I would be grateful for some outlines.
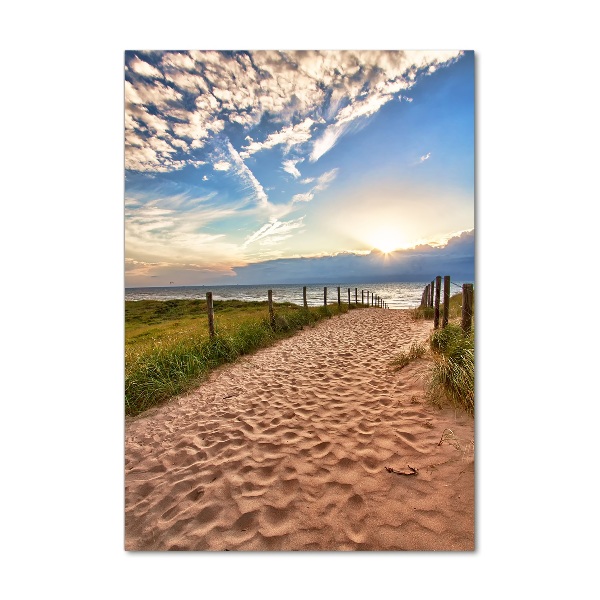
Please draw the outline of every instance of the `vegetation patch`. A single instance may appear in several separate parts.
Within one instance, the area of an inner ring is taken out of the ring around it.
[[[427,351],[426,346],[420,343],[413,342],[407,352],[403,351],[395,358],[391,362],[391,366],[396,370],[400,370],[409,364],[413,360],[423,357]]]
[[[428,394],[434,404],[441,405],[446,400],[450,401],[455,407],[461,407],[470,414],[474,414],[475,386],[475,368],[474,329],[466,336],[459,325],[451,323],[445,328],[434,331],[430,340],[430,344],[434,357],[434,365],[431,372]]]

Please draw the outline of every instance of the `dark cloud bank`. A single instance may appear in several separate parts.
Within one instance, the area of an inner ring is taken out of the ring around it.
[[[388,282],[396,281],[417,282],[431,281],[437,275],[450,275],[453,280],[464,281],[473,281],[475,264],[475,242],[474,229],[450,240],[445,247],[435,247],[424,245],[386,255],[376,250],[371,251],[368,255],[345,254],[316,258],[277,259],[235,268],[237,275],[234,283],[243,284],[271,283],[292,284],[305,284],[341,281],[349,283]]]

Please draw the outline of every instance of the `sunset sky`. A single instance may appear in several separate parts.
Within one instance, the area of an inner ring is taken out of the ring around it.
[[[474,229],[474,53],[453,51],[198,52],[127,51],[125,55],[125,263],[126,287],[241,283],[240,272],[261,273],[243,283],[272,283],[265,269],[252,270],[254,263],[278,264],[277,259],[286,259],[287,280],[294,281],[294,265],[316,257],[340,255],[340,261],[349,254],[400,257],[416,246],[443,246],[449,239]]]

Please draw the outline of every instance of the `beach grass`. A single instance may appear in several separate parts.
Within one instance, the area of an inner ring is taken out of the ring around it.
[[[417,342],[413,342],[407,351],[403,351],[391,361],[391,365],[394,370],[400,370],[409,364],[413,360],[423,357],[427,351],[426,345]]]
[[[188,390],[199,383],[215,368],[291,335],[305,326],[309,326],[324,318],[342,314],[361,305],[331,304],[327,306],[305,308],[289,303],[274,303],[274,323],[270,323],[267,302],[246,302],[234,300],[214,301],[215,326],[216,334],[212,339],[209,335],[206,301],[200,300],[180,300],[158,301],[125,301],[125,415],[135,416],[164,401]]]
[[[447,327],[433,332],[430,339],[430,346],[433,352],[434,364],[431,372],[428,390],[428,396],[435,405],[442,405],[446,400],[456,407],[460,407],[470,414],[474,414],[475,406],[475,369],[474,328],[466,336],[458,323],[449,323]]]

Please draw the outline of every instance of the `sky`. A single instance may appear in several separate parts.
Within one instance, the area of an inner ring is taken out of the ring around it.
[[[471,51],[235,51],[126,51],[125,60],[125,287],[251,283],[311,283],[320,281],[385,280],[427,281],[437,274],[449,274],[457,279],[472,279],[474,269],[474,57]]]

